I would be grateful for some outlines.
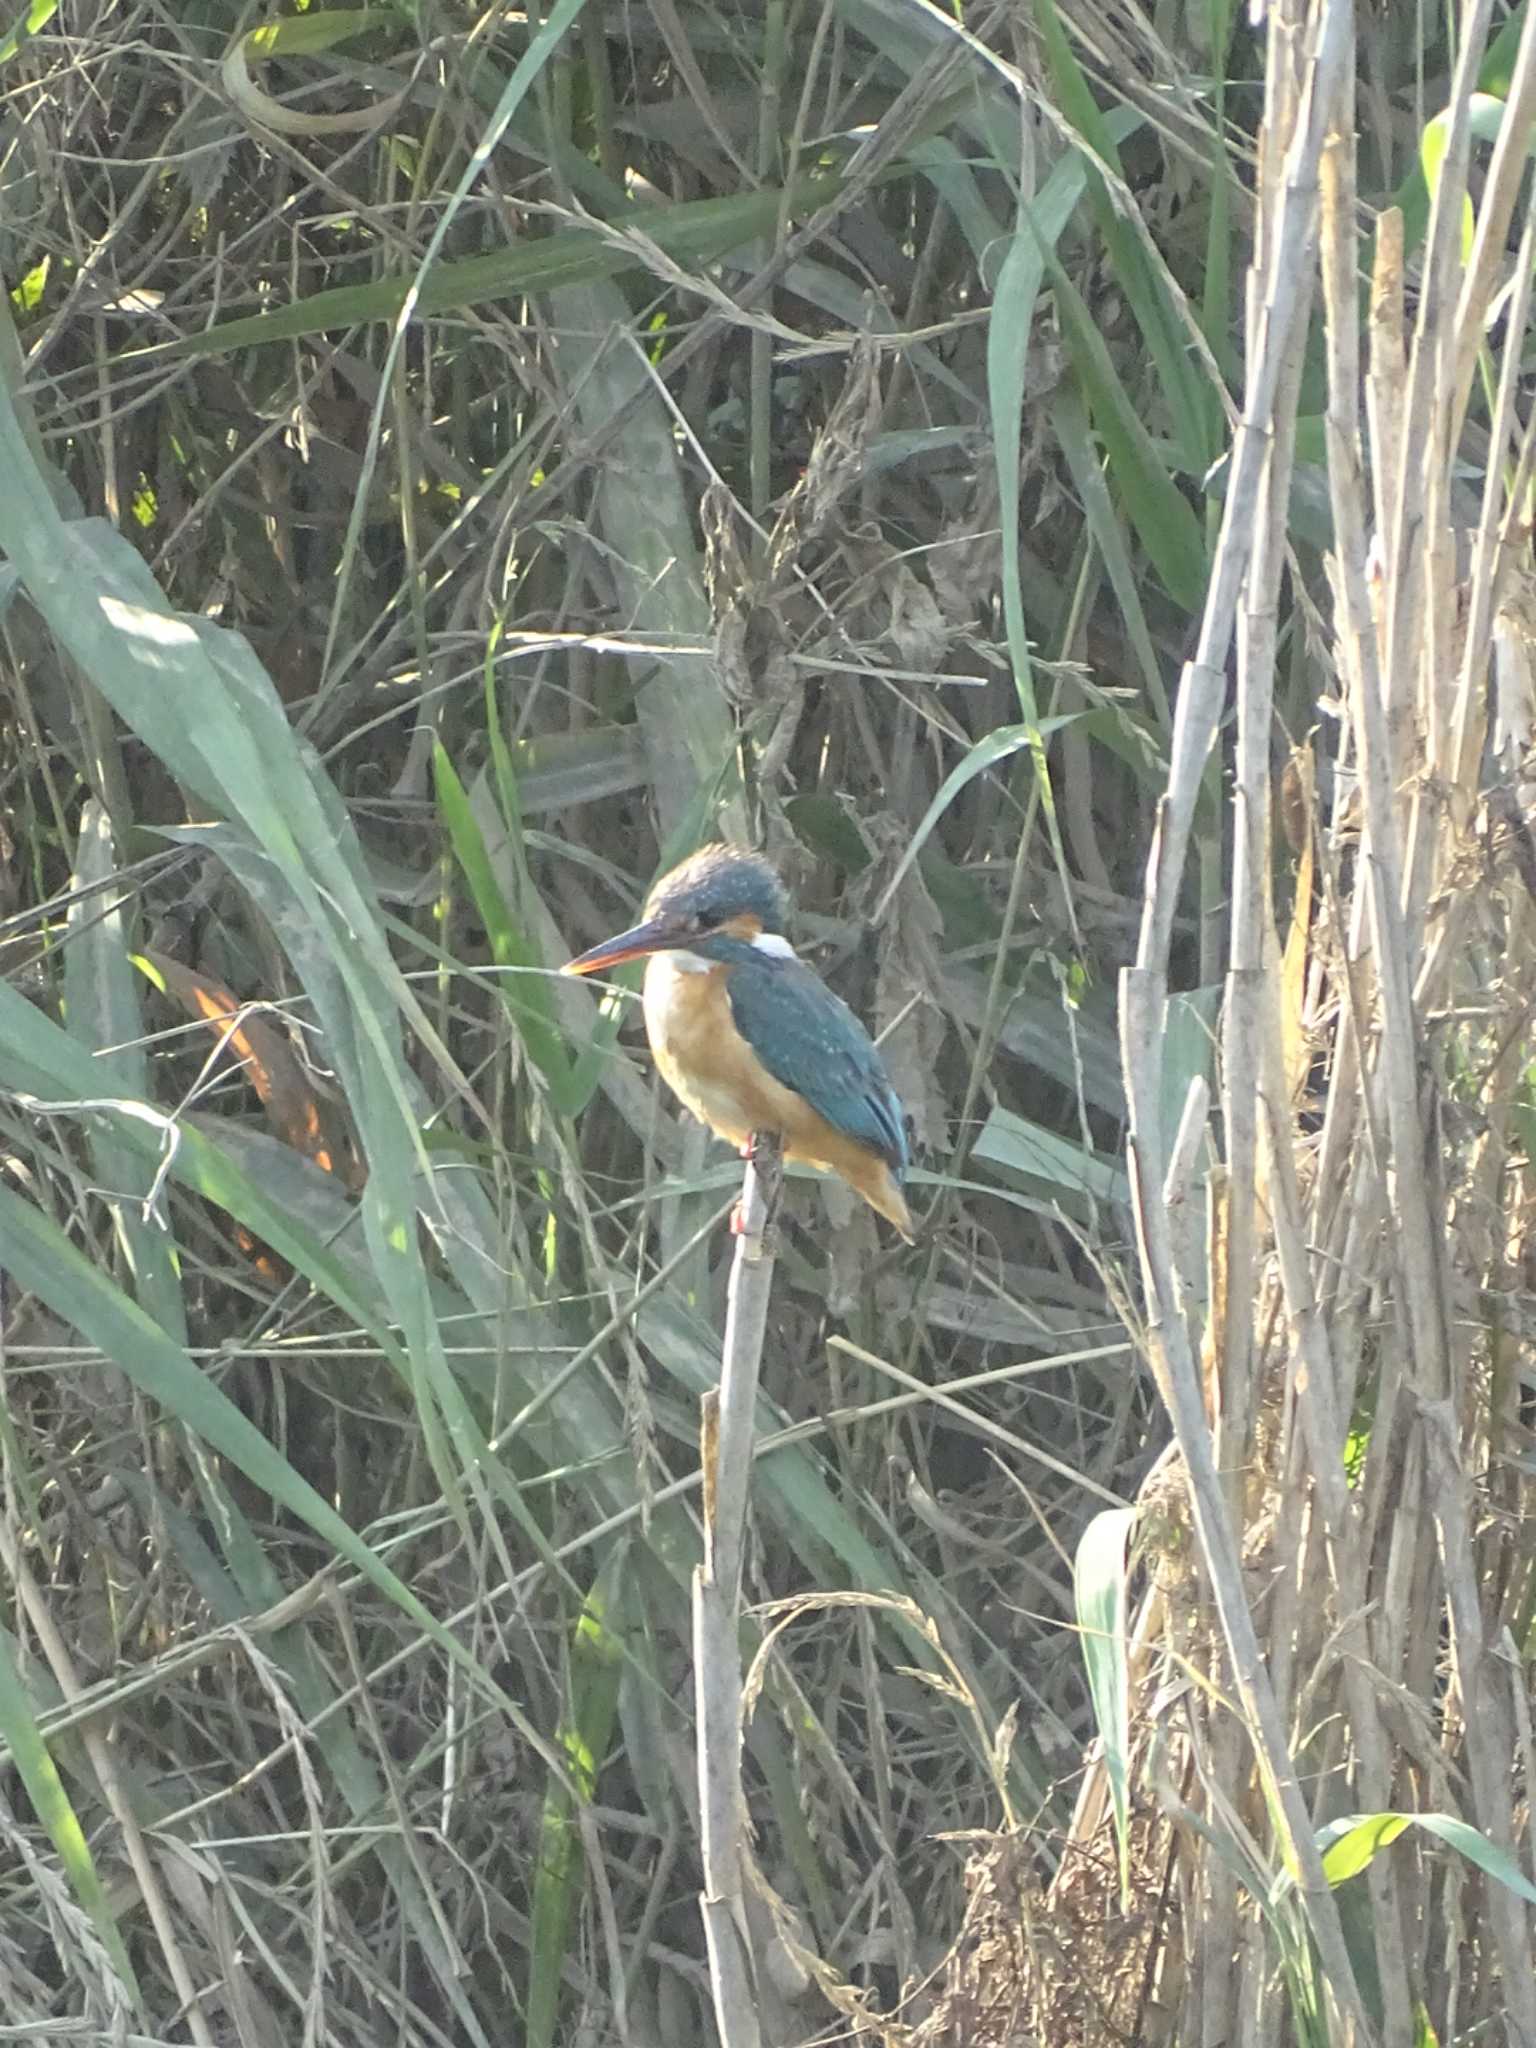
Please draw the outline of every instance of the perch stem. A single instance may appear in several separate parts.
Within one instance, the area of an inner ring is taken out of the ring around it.
[[[755,1960],[744,1888],[747,1863],[745,1804],[741,1788],[742,1686],[740,1607],[743,1548],[751,1469],[756,1398],[775,1259],[774,1220],[782,1178],[782,1144],[776,1135],[756,1134],[748,1151],[729,1288],[720,1387],[704,1397],[701,1456],[704,1479],[704,1557],[693,1586],[698,1778],[704,1888],[701,1898],[720,2048],[760,2048]]]

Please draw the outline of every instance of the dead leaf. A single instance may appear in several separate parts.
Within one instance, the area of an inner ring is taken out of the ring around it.
[[[156,951],[141,955],[163,988],[189,1016],[209,1024],[221,1046],[237,1059],[264,1107],[275,1135],[326,1172],[337,1175],[352,1193],[359,1192],[366,1175],[346,1125],[344,1110],[321,1096],[284,1030],[257,1004],[241,1003],[225,985]]]

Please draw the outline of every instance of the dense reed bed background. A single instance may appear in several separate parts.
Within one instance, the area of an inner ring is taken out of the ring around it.
[[[0,1266],[4,1266],[0,1654],[0,2040],[273,2044],[709,2043],[689,1671],[701,1396],[714,1382],[738,1168],[659,1095],[628,1007],[550,973],[629,915],[652,874],[714,831],[766,846],[798,895],[800,947],[883,1037],[918,1147],[911,1251],[837,1190],[793,1178],[766,1349],[746,1584],[748,1913],[762,2040],[962,2045],[1536,2041],[1531,1905],[1533,921],[1529,311],[1535,38],[1526,8],[1048,1],[946,12],[917,0],[294,10],[37,1],[0,41]]]

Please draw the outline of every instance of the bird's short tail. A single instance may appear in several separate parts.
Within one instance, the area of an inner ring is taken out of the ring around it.
[[[916,1229],[902,1187],[888,1163],[877,1155],[864,1155],[868,1163],[857,1177],[844,1164],[842,1171],[863,1198],[894,1226],[908,1243],[916,1243]]]

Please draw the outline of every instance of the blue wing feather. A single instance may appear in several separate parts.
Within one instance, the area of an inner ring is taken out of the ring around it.
[[[903,1112],[878,1051],[854,1013],[802,962],[765,955],[743,942],[731,942],[730,972],[725,979],[735,1025],[776,1081],[801,1095],[838,1130],[885,1159],[899,1180],[904,1175],[909,1159]]]

